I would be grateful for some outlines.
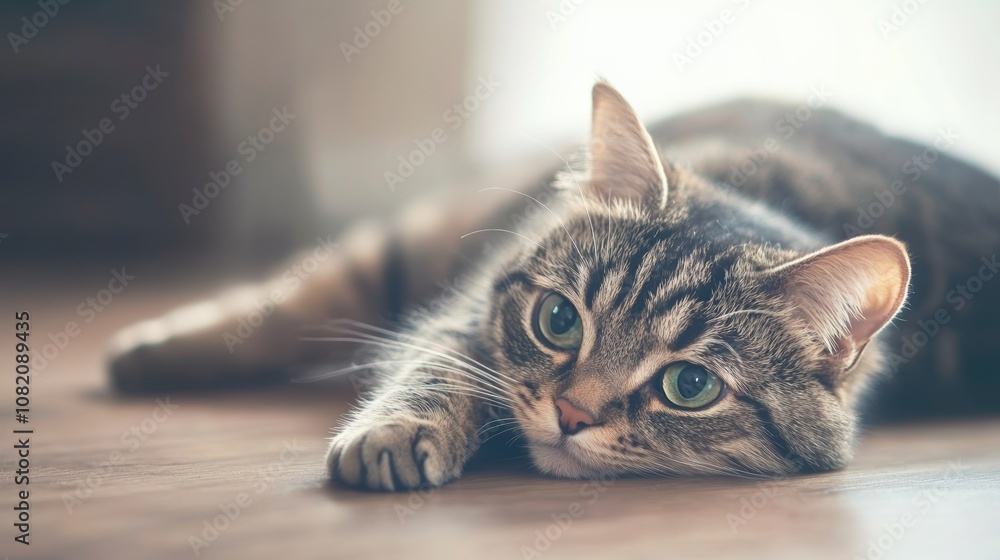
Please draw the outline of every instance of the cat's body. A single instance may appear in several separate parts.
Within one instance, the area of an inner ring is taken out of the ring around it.
[[[913,271],[907,306],[883,336],[889,353],[886,382],[880,385],[871,414],[885,418],[978,412],[998,409],[1000,393],[1000,286],[992,284],[1000,245],[1000,180],[948,154],[962,138],[951,126],[936,130],[930,147],[890,137],[832,110],[802,111],[803,106],[741,101],[677,117],[652,128],[651,133],[667,155],[694,154],[689,163],[702,176],[715,183],[742,184],[734,190],[804,224],[825,242],[838,241],[862,234],[881,234],[895,237],[907,245]],[[746,161],[759,162],[761,152],[767,152],[766,162],[751,167]]]
[[[425,205],[387,227],[361,226],[292,293],[283,293],[281,278],[124,331],[114,342],[113,376],[120,387],[134,389],[225,380],[322,360],[333,341],[353,341],[381,350],[372,360],[382,382],[334,438],[329,456],[330,476],[350,485],[396,490],[455,478],[490,428],[514,428],[525,435],[535,464],[545,472],[566,476],[657,473],[781,473],[838,468],[853,449],[860,398],[878,373],[896,372],[874,401],[877,413],[972,410],[991,407],[1000,387],[996,370],[1000,286],[990,286],[1000,234],[1000,183],[946,154],[948,137],[934,150],[882,135],[834,112],[745,101],[667,120],[649,131],[668,162],[664,165],[631,110],[610,86],[595,86],[594,135],[589,173],[563,172],[560,187],[504,185],[523,194],[478,195],[476,204]],[[305,335],[328,338],[329,344],[301,341],[301,327],[335,319],[391,324],[407,308],[426,306],[400,334],[346,321]],[[514,235],[493,230],[478,234],[507,244],[485,253],[459,240],[470,231],[509,229],[512,218],[528,215]],[[265,300],[277,303],[250,340],[233,339],[233,333]],[[909,304],[895,325],[881,331],[903,305],[911,271],[904,246],[887,237],[867,235],[826,248],[860,234],[894,235],[907,245],[914,268]]]

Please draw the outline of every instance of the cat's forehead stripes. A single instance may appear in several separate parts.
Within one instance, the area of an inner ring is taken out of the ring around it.
[[[569,238],[574,230],[581,231],[589,224],[584,216],[568,221],[568,229],[556,228],[543,238],[543,245],[532,249],[518,268],[503,275],[493,286],[497,292],[507,292],[516,286],[526,291],[551,290],[560,292],[574,302],[595,330],[608,330],[612,321],[621,336],[615,336],[611,331],[600,333],[598,345],[606,335],[616,339],[634,330],[651,333],[673,353],[687,347],[708,333],[713,311],[706,306],[718,289],[726,284],[739,252],[707,246],[695,228],[675,228],[667,221],[638,220],[632,216],[616,220],[606,226],[599,221],[597,229],[603,241],[616,247],[615,251],[593,251],[587,240],[582,241],[584,252],[578,253]],[[591,346],[595,333],[587,332],[581,355],[600,350]],[[526,303],[522,313],[530,313],[533,309]]]
[[[597,295],[601,290],[604,285],[610,270],[610,264],[606,262],[591,267],[586,282],[584,293],[584,301],[587,309],[592,309]]]
[[[700,228],[680,227],[667,219],[652,219],[648,216],[620,215],[610,222],[597,222],[598,250],[582,234],[577,236],[583,249],[578,253],[570,237],[589,228],[587,217],[577,216],[568,220],[566,229],[554,228],[541,238],[541,247],[529,247],[516,268],[502,276],[494,285],[498,292],[515,292],[505,312],[522,318],[521,331],[532,326],[535,294],[549,290],[560,292],[577,306],[587,325],[578,355],[580,366],[608,361],[629,370],[620,383],[631,387],[640,378],[647,382],[659,370],[636,367],[650,360],[664,364],[678,360],[711,363],[728,385],[741,392],[748,388],[739,355],[732,351],[738,340],[730,325],[711,321],[740,302],[737,289],[729,289],[725,298],[715,296],[722,289],[733,286],[731,279],[746,276],[738,272],[740,251],[730,245],[717,246]],[[529,331],[505,338],[503,346],[520,362],[539,349]],[[510,316],[507,325],[514,326]]]
[[[673,343],[690,323],[697,320],[693,315],[697,303],[689,299],[683,299],[668,313],[663,314],[648,322],[646,326],[651,334],[668,345],[672,350],[676,350]]]
[[[710,265],[705,259],[704,255],[700,251],[681,257],[674,270],[663,271],[667,277],[666,281],[658,285],[650,295],[646,307],[666,299],[675,294],[688,292],[711,280]]]
[[[616,292],[611,289],[600,289],[594,299],[591,309],[595,312],[606,311],[612,309],[613,302]],[[617,286],[623,281],[626,271],[620,268],[614,268],[609,266],[606,270],[604,284],[607,286]]]

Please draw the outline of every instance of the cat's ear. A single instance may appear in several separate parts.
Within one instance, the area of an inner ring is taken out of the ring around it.
[[[631,107],[617,91],[605,82],[597,82],[593,89],[593,120],[590,144],[591,164],[588,194],[603,200],[611,198],[631,199],[663,208],[667,200],[667,182],[659,156],[650,136]]]
[[[846,369],[854,363],[869,340],[891,321],[904,304],[910,277],[910,262],[904,245],[890,236],[868,235],[854,238],[826,248],[781,266],[773,271],[778,277],[783,295],[793,300],[796,309],[819,336],[831,356],[840,361]]]

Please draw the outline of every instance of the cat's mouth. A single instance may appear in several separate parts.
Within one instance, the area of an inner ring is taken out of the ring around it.
[[[591,458],[594,453],[588,453],[587,444],[592,434],[581,434],[574,436],[567,436],[561,432],[557,414],[545,410],[515,408],[511,409],[527,440],[527,446],[534,464],[542,473],[567,478],[590,478],[601,475],[607,471],[607,465],[597,464]]]

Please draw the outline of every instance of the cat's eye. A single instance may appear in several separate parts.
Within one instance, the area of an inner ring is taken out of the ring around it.
[[[549,293],[543,297],[537,309],[535,323],[540,338],[546,343],[560,350],[569,350],[578,348],[582,342],[583,332],[581,319],[575,307],[562,295],[555,293]]]
[[[723,382],[718,376],[699,365],[683,362],[676,362],[666,367],[663,373],[661,382],[663,394],[669,402],[678,407],[688,409],[700,408],[710,404],[717,400],[723,390]]]

